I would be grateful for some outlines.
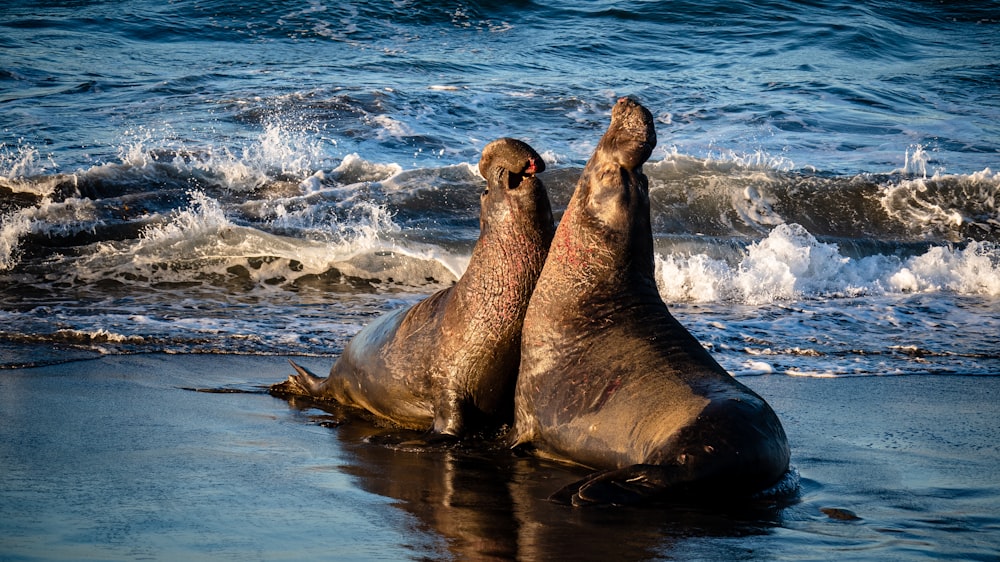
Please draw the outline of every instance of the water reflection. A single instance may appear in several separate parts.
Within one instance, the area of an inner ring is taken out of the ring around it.
[[[673,548],[689,540],[710,537],[743,537],[766,534],[779,525],[781,506],[771,504],[722,509],[697,506],[575,509],[546,501],[547,495],[584,475],[588,471],[515,454],[488,444],[436,445],[417,444],[387,445],[386,440],[397,442],[420,435],[385,431],[335,408],[293,401],[292,407],[300,411],[307,423],[328,425],[349,459],[340,469],[356,477],[359,486],[370,492],[397,500],[399,507],[417,518],[423,531],[443,537],[448,550],[437,555],[462,560],[544,560],[571,557],[580,560],[643,560],[672,557]],[[754,554],[743,552],[744,558],[754,559]]]

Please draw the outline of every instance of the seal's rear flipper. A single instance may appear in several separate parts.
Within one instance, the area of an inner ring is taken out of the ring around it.
[[[313,374],[307,369],[299,365],[293,361],[289,359],[290,364],[300,377],[304,377],[317,379],[321,378]]]
[[[648,502],[659,498],[682,479],[675,469],[667,466],[637,464],[621,469],[601,471],[566,486],[550,496],[549,501],[576,506],[629,505]]]
[[[289,362],[295,370],[297,374],[289,376],[287,380],[273,385],[268,389],[269,393],[276,396],[313,396],[319,384],[323,379],[313,374],[305,368],[300,366],[293,361],[289,360]]]

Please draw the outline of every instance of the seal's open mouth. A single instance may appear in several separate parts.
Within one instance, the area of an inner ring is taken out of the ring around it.
[[[527,144],[519,140],[508,138],[503,138],[492,142],[483,149],[483,155],[479,163],[479,171],[487,181],[487,186],[482,195],[488,194],[490,188],[497,189],[505,185],[510,191],[525,185],[525,179],[534,178],[535,174],[544,171],[545,167],[544,160]]]
[[[534,168],[518,174],[514,173],[510,174],[510,181],[508,185],[510,190],[521,189],[533,189],[539,181],[536,177]]]
[[[522,174],[527,175],[532,178],[536,172],[537,174],[537,166],[536,161],[533,157],[528,159],[528,164],[522,172]]]
[[[505,185],[508,190],[515,190],[525,185],[525,182],[535,178],[534,167],[530,167],[523,172],[512,172],[506,169],[500,168],[496,169],[494,182],[488,182],[481,195],[487,195],[490,191],[491,184],[499,187]]]
[[[528,162],[524,168],[520,173],[510,173],[510,181],[508,185],[509,189],[516,189],[524,186],[526,181],[530,180],[535,178],[535,174],[541,171],[535,159],[536,158],[528,158]]]

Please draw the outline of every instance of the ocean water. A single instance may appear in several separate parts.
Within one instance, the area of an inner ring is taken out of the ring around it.
[[[420,298],[460,277],[478,232],[479,151],[501,135],[525,139],[545,156],[550,170],[543,175],[558,215],[620,96],[633,94],[656,114],[659,144],[648,165],[661,290],[675,312],[732,372],[813,375],[1000,374],[1000,3],[978,2],[960,8],[932,2],[811,3],[561,2],[552,3],[308,2],[134,2],[48,2],[0,8],[0,367],[12,368],[96,353],[174,352],[333,355],[372,316]]]
[[[685,2],[440,2],[381,0],[365,2],[63,1],[0,6],[0,369],[20,369],[106,355],[154,352],[309,356],[330,364],[351,336],[375,316],[447,286],[461,275],[478,234],[479,150],[502,135],[521,138],[543,154],[549,169],[542,175],[558,218],[620,95],[633,95],[656,115],[659,143],[645,170],[649,178],[660,290],[673,312],[736,377],[1000,376],[1000,2]]]

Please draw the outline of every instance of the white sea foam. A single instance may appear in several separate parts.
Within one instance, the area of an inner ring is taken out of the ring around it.
[[[350,184],[371,181],[382,181],[402,172],[402,167],[396,163],[386,164],[375,163],[366,160],[356,153],[351,153],[344,157],[336,168],[331,172],[344,183]]]
[[[927,176],[927,167],[931,157],[922,145],[916,145],[906,149],[904,160],[904,164],[901,169],[892,171],[895,173],[926,178]]]
[[[979,172],[965,175],[947,175],[937,173],[929,179],[922,170],[918,170],[919,177],[911,178],[883,187],[880,201],[887,214],[897,222],[919,232],[940,233],[947,234],[956,232],[965,225],[971,226],[985,233],[1000,230],[1000,173],[994,173],[988,168]]]
[[[56,331],[56,336],[62,339],[87,341],[89,343],[99,342],[116,343],[135,343],[142,344],[145,338],[137,335],[126,335],[113,332],[103,329],[99,329],[90,331],[71,329],[61,329]]]
[[[242,160],[252,162],[269,170],[279,170],[283,174],[299,177],[307,176],[328,161],[324,143],[305,131],[299,131],[282,122],[274,122],[267,124],[256,142],[245,148]]]
[[[174,150],[161,150],[159,155],[148,149],[154,134],[137,129],[134,142],[124,144],[120,154],[122,163],[96,166],[84,172],[92,179],[127,184],[139,174],[154,181],[179,174],[201,172],[197,177],[234,192],[267,184],[271,197],[252,197],[238,207],[238,213],[263,221],[254,227],[232,222],[226,213],[233,211],[201,190],[189,192],[190,204],[144,228],[137,239],[100,243],[74,263],[72,277],[83,281],[110,278],[156,282],[190,282],[208,275],[226,277],[233,266],[246,271],[254,282],[328,272],[332,269],[360,279],[390,279],[395,283],[425,285],[430,278],[446,284],[460,276],[467,264],[467,256],[453,256],[438,248],[411,242],[401,245],[392,238],[400,229],[378,192],[428,188],[454,179],[475,181],[474,168],[465,163],[440,170],[421,169],[405,172],[399,165],[371,163],[352,153],[330,172],[308,171],[313,162],[294,158],[294,143],[288,142],[280,127],[269,128],[245,155],[237,157],[226,150],[198,153],[177,150],[171,162],[161,156]],[[57,204],[44,199],[39,205],[4,217],[0,234],[0,266],[10,270],[17,262],[17,245],[21,237],[32,230],[51,235],[67,235],[92,229],[101,222],[95,211],[95,201],[69,197]],[[298,190],[275,186],[274,173],[299,175]],[[263,226],[288,235],[282,236],[259,229]],[[254,260],[253,267],[246,267],[248,258]]]
[[[429,278],[445,284],[460,276],[465,264],[460,257],[445,257],[439,249],[417,245],[403,247],[390,240],[382,240],[378,231],[379,219],[373,224],[344,227],[352,233],[337,240],[313,240],[306,238],[281,236],[233,223],[218,202],[200,191],[190,192],[191,202],[189,206],[174,213],[165,223],[147,227],[135,241],[99,243],[88,255],[77,260],[74,275],[79,280],[94,280],[100,278],[144,279],[148,282],[191,282],[212,275],[224,278],[235,274],[234,269],[255,283],[268,284],[274,280],[286,280],[305,275],[322,274],[332,269],[354,278],[387,280],[415,286],[426,285]]]
[[[55,164],[50,157],[43,159],[35,148],[22,143],[15,147],[0,143],[0,185],[15,193],[29,193],[42,197],[42,205],[48,204],[48,198],[54,190],[56,185],[62,178],[58,176],[50,176],[42,181],[30,181],[26,178],[38,176],[43,177]],[[40,214],[38,208],[26,208],[0,215],[0,271],[6,271],[14,268],[20,260],[18,247],[22,236],[31,232],[35,224],[34,218]]]
[[[742,369],[734,372],[733,375],[758,375],[771,374],[774,372],[774,368],[768,363],[761,361],[753,360],[749,360],[744,362]]]
[[[140,235],[140,242],[133,252],[135,257],[176,263],[189,260],[243,258],[250,256],[272,256],[293,259],[303,264],[307,271],[323,272],[331,262],[348,258],[360,248],[369,246],[369,238],[356,237],[338,245],[315,241],[288,238],[269,234],[255,229],[234,224],[228,219],[219,203],[201,192],[191,192],[191,206],[176,213],[167,224],[148,228]]]
[[[398,170],[392,176],[379,183],[385,191],[390,192],[413,191],[425,189],[435,189],[446,183],[457,182],[475,182],[481,178],[477,166],[467,163],[462,163],[454,165],[436,168],[420,168],[408,170]]]
[[[755,305],[807,297],[942,291],[1000,297],[1000,247],[986,242],[969,242],[964,248],[932,247],[924,254],[904,259],[894,256],[875,255],[855,260],[841,254],[837,245],[820,242],[799,225],[779,225],[764,239],[749,246],[735,264],[703,255],[656,255],[657,281],[661,294],[667,302],[701,302],[732,301]]]
[[[22,237],[30,233],[50,235],[58,235],[81,231],[92,230],[95,224],[93,202],[86,199],[71,198],[59,203],[54,203],[47,198],[43,198],[38,206],[17,210],[0,217],[0,271],[12,270],[19,262],[19,244]]]
[[[391,138],[395,139],[399,139],[413,134],[409,126],[402,121],[397,120],[383,114],[368,118],[370,124],[377,126],[376,134],[377,138],[383,140]]]
[[[45,198],[37,207],[24,211],[32,217],[32,232],[53,236],[69,235],[75,232],[83,232],[92,231],[98,222],[96,207],[93,200],[72,197],[59,202],[53,202]]]
[[[12,270],[19,262],[18,244],[20,237],[30,232],[32,223],[24,211],[16,211],[0,217],[0,271]]]
[[[293,230],[304,236],[314,239],[339,244],[349,244],[360,247],[378,244],[386,234],[398,232],[400,228],[392,219],[392,214],[385,206],[367,201],[354,201],[350,203],[345,218],[340,217],[331,209],[332,204],[322,201],[291,206],[292,201],[275,201],[267,204],[274,216],[271,225],[282,230]]]
[[[31,193],[40,197],[47,197],[52,194],[57,184],[65,180],[67,176],[57,175],[48,175],[56,166],[51,156],[43,158],[35,148],[22,142],[15,146],[10,146],[0,142],[0,185],[9,189],[13,192]]]
[[[657,149],[657,153],[663,153],[662,159],[650,162],[647,166],[647,170],[665,169],[676,170],[682,170],[689,173],[695,171],[713,170],[720,173],[777,172],[786,172],[795,168],[795,163],[783,155],[774,155],[762,149],[748,152],[743,152],[711,146],[701,158],[680,151],[676,145],[670,145]],[[670,119],[669,113],[664,119]]]
[[[42,158],[37,149],[22,142],[15,147],[0,142],[0,177],[8,180],[43,175],[55,168],[55,164],[51,157]]]
[[[303,181],[329,162],[326,143],[312,131],[300,130],[287,123],[275,121],[264,124],[264,128],[256,138],[241,146],[223,146],[211,148],[192,148],[173,138],[168,125],[157,130],[141,127],[126,131],[125,136],[129,139],[118,149],[120,163],[134,169],[147,170],[150,174],[163,173],[189,173],[234,191],[247,191],[259,188],[278,178],[293,178]],[[173,152],[169,170],[158,168],[163,162],[162,154]],[[100,166],[96,166],[87,173],[100,173]]]
[[[996,245],[983,242],[971,242],[962,250],[947,247],[933,247],[925,254],[908,259],[899,270],[889,276],[889,285],[898,291],[915,292],[934,292],[946,290],[962,294],[971,294],[991,296],[1000,296],[1000,249]]]

